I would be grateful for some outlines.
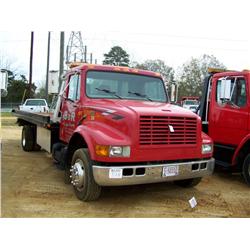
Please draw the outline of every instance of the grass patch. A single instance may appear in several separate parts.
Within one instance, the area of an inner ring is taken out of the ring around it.
[[[13,117],[12,113],[10,112],[1,112],[1,117]]]
[[[13,116],[1,116],[1,126],[17,126],[17,123],[16,125],[17,118]]]

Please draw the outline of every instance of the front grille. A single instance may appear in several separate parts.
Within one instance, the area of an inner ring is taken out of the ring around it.
[[[167,145],[176,144],[174,145],[183,144],[196,144],[197,140],[196,134],[197,126],[197,122],[196,118],[181,117],[165,116],[140,116],[140,137],[139,139],[140,145]]]

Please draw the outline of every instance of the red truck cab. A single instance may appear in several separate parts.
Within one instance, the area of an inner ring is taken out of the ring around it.
[[[204,94],[202,98],[200,114],[202,118],[204,131],[208,133],[214,141],[214,155],[217,164],[233,171],[241,171],[246,182],[250,185],[250,71],[245,70],[240,72],[236,71],[225,71],[214,69],[210,69],[210,75],[206,78],[204,88]]]
[[[82,177],[78,178],[82,173],[83,164],[74,163],[74,155],[76,147],[87,148],[88,152],[87,158],[91,159],[93,176],[98,186],[125,185],[186,179],[186,183],[213,172],[213,162],[211,149],[212,145],[212,140],[201,131],[201,123],[199,117],[192,113],[176,106],[170,106],[161,76],[157,73],[123,67],[88,65],[84,65],[73,69],[67,74],[65,98],[62,103],[60,129],[60,140],[68,145],[69,160],[73,158],[70,177],[79,197],[82,197],[78,187],[79,181],[82,185]],[[202,152],[202,148],[208,146],[207,153]],[[167,178],[163,177],[165,173]]]

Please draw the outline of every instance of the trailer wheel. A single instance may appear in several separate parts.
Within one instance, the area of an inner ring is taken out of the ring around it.
[[[35,138],[35,132],[33,127],[28,125],[24,125],[22,130],[22,134],[21,143],[23,150],[29,152],[34,150],[35,148],[36,143]]]
[[[201,182],[202,178],[200,177],[196,178],[182,180],[179,180],[174,182],[175,184],[182,187],[187,188],[193,187],[197,185]]]
[[[72,182],[75,193],[78,198],[83,201],[90,201],[97,200],[99,197],[101,193],[101,188],[95,181],[93,176],[92,167],[92,163],[89,156],[88,150],[86,149],[81,148],[81,149],[76,150],[73,156],[70,169]]]
[[[242,173],[246,183],[250,186],[250,152],[246,157],[243,164]]]

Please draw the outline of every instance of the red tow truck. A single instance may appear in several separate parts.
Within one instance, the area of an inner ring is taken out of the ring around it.
[[[201,100],[199,113],[201,117],[203,125],[203,130],[214,140],[214,157],[218,165],[231,170],[233,172],[241,172],[247,184],[250,185],[250,70],[236,71],[225,71],[218,69],[209,69],[209,75],[205,78],[203,94]]]
[[[65,77],[54,112],[50,114],[46,113],[30,113],[16,110],[12,112],[17,118],[18,125],[23,126],[21,142],[24,151],[30,151],[41,148],[51,153],[54,159],[65,171],[65,183],[72,183],[76,196],[83,201],[96,200],[100,196],[102,186],[115,186],[174,181],[182,187],[191,187],[197,185],[203,177],[212,174],[214,167],[214,159],[212,158],[213,144],[209,136],[202,132],[202,126],[200,117],[192,112],[170,104],[164,85],[162,77],[157,73],[125,67],[85,64],[69,69]]]

